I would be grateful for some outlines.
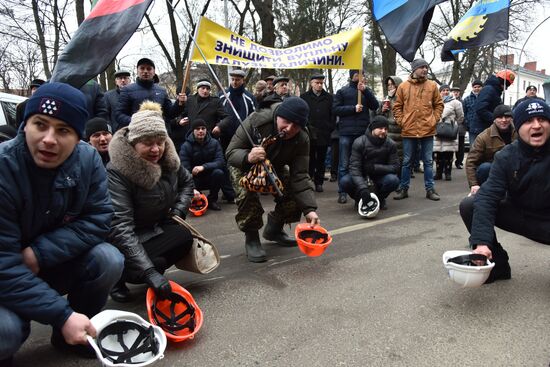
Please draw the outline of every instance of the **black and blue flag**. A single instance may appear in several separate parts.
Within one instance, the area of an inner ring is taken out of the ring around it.
[[[509,12],[510,0],[478,0],[459,21],[451,31],[443,46],[441,57],[442,61],[453,61],[458,53],[466,49],[482,46],[508,39],[509,21]]]
[[[402,57],[408,61],[413,61],[417,50],[424,40],[429,25],[432,18],[435,6],[447,0],[373,0],[373,13],[388,42]]]

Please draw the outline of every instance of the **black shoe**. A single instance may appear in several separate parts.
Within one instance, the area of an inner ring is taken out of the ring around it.
[[[451,181],[452,179],[452,178],[451,174],[445,174],[445,180],[447,181]]]
[[[463,164],[458,162],[455,162],[455,167],[458,169],[463,169]]]
[[[280,245],[286,247],[292,247],[297,246],[296,239],[287,234],[283,229],[284,223],[276,221],[269,213],[267,219],[267,223],[262,234],[263,238],[269,241],[275,242]]]
[[[337,201],[338,203],[343,204],[347,203],[347,195],[344,193],[340,193]]]
[[[133,297],[130,291],[126,285],[124,281],[118,281],[113,288],[110,293],[111,298],[115,301],[121,303],[127,303],[132,301]]]
[[[66,342],[60,330],[54,329],[52,333],[50,341],[53,346],[60,351],[80,356],[80,357],[88,359],[94,359],[97,357],[95,352],[93,348],[88,344],[84,345],[80,344],[75,345],[71,345]]]
[[[318,184],[316,185],[315,186],[315,191],[318,192],[322,192],[324,191],[322,185]]]
[[[433,178],[435,180],[441,180],[442,178],[442,174],[438,173],[436,173]]]
[[[395,200],[401,200],[407,198],[408,198],[408,189],[400,189],[397,195],[392,198]]]
[[[380,199],[380,210],[387,210],[386,199]]]
[[[492,270],[488,278],[485,282],[484,284],[489,284],[495,282],[493,281],[502,280],[506,280],[511,279],[511,269],[509,264],[506,260],[506,262],[495,262],[495,266]]]
[[[410,177],[411,178],[415,178],[414,172],[412,171],[411,170]]]
[[[209,200],[208,208],[215,211],[220,211],[221,209],[220,205],[216,202],[218,201],[214,201],[210,202]]]
[[[426,198],[433,201],[439,201],[440,199],[440,197],[434,189],[431,189],[426,192]]]
[[[261,244],[258,231],[249,231],[245,233],[245,249],[247,257],[250,262],[260,263],[261,262],[265,262],[267,259],[266,253]]]
[[[331,174],[329,181],[330,182],[336,182],[337,180],[337,175],[333,174]]]

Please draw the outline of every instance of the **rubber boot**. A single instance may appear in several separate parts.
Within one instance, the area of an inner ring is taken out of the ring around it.
[[[264,238],[269,241],[275,242],[282,246],[287,247],[292,247],[297,246],[296,240],[283,231],[284,223],[278,221],[274,219],[272,215],[268,214],[267,219],[267,223],[264,228],[263,235]]]
[[[260,263],[261,262],[265,262],[267,259],[266,253],[261,244],[258,231],[249,231],[245,233],[245,249],[247,257],[250,262]]]

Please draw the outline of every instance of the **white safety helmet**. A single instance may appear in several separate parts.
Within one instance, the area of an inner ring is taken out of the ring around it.
[[[167,343],[166,337],[163,331],[160,327],[153,325],[146,321],[138,315],[134,313],[116,310],[104,310],[92,318],[91,321],[97,332],[96,338],[87,335],[88,341],[95,351],[98,359],[100,360],[103,366],[116,367],[136,367],[145,366],[163,358]]]
[[[374,218],[378,213],[380,209],[380,202],[376,194],[372,193],[370,193],[371,198],[375,199],[375,203],[374,204],[371,200],[368,204],[363,205],[363,200],[361,199],[359,200],[358,207],[358,214],[363,217],[369,218]]]
[[[448,272],[450,279],[464,287],[478,287],[484,284],[489,276],[491,271],[495,264],[488,259],[483,255],[475,254],[471,251],[459,250],[454,250],[450,251],[446,251],[443,255],[443,263]],[[473,264],[474,260],[482,260],[486,261],[486,265],[480,266]]]

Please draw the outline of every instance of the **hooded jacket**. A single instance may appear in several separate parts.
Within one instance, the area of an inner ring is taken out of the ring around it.
[[[111,160],[107,167],[109,189],[113,205],[115,211],[109,236],[110,241],[125,255],[125,272],[131,281],[141,282],[145,270],[154,266],[141,244],[163,233],[161,224],[167,218],[170,211],[176,209],[181,216],[186,214],[193,196],[194,183],[191,174],[181,166],[174,146],[171,140],[167,138],[164,155],[157,165],[140,157],[134,148],[127,140],[128,128],[126,127],[114,134],[109,147]]]
[[[362,112],[358,113],[356,111],[358,96],[357,82],[350,82],[349,85],[338,90],[334,98],[333,107],[333,111],[335,115],[340,117],[338,125],[339,136],[359,136],[363,134],[370,124],[370,114],[369,110],[375,111],[379,107],[379,103],[369,88],[365,88],[361,96],[363,108]]]
[[[493,112],[497,105],[501,104],[502,100],[501,96],[503,92],[503,80],[491,74],[486,81],[483,88],[477,97],[474,106],[474,111],[475,109],[477,119],[468,122],[471,133],[478,134],[489,127],[490,127],[493,122]]]
[[[67,299],[61,296],[22,262],[21,251],[29,245],[34,251],[41,269],[53,268],[84,254],[97,245],[105,242],[108,233],[113,211],[107,189],[105,169],[95,148],[84,142],[79,142],[70,156],[56,170],[43,170],[36,166],[25,142],[25,133],[21,130],[16,138],[0,145],[0,290],[0,305],[14,312],[22,318],[48,324],[60,329],[72,312]],[[41,186],[44,180],[53,184],[51,190]],[[50,179],[44,177],[48,173],[52,173]]]
[[[443,109],[443,103],[436,83],[427,79],[416,79],[410,75],[408,80],[400,84],[396,91],[397,96],[392,109],[396,122],[402,129],[401,133],[402,137],[409,138],[422,138],[435,135],[435,129],[436,123],[440,120]]]
[[[286,173],[285,166],[288,166],[290,187],[285,187],[285,190],[290,190],[294,196],[297,204],[304,215],[316,210],[317,206],[313,190],[313,184],[309,175],[309,138],[306,131],[302,130],[291,139],[287,140],[278,140],[266,148],[267,157],[271,162],[276,173],[281,179]],[[275,113],[280,103],[274,103],[268,108],[262,109],[250,115],[236,131],[226,151],[226,156],[228,164],[244,172],[248,171],[252,167],[247,158],[252,146],[247,137],[244,128],[253,137],[257,136],[263,138],[268,137],[276,133],[276,122]]]

